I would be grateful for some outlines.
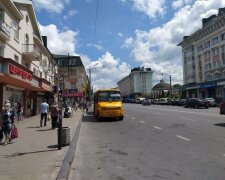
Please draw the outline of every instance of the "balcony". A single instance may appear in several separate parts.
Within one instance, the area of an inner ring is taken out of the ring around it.
[[[4,22],[0,22],[0,37],[4,39],[6,42],[6,40],[10,40],[11,32],[10,33],[11,27]]]
[[[23,57],[24,57],[30,60],[31,61],[37,61],[41,60],[41,54],[40,50],[36,47],[35,46],[34,44],[25,44],[21,45],[24,47],[22,47]]]

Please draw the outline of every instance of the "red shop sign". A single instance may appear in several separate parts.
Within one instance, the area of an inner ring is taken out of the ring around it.
[[[9,72],[10,74],[14,74],[19,76],[23,78],[23,79],[27,79],[31,81],[32,79],[32,74],[29,73],[23,70],[22,69],[11,64],[9,64]]]

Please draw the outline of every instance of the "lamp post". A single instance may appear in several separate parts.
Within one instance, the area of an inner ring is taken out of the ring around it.
[[[94,66],[88,69],[89,73],[89,101],[90,101],[89,105],[91,108],[92,100],[91,87],[92,87],[91,82],[92,84],[91,80],[91,76],[92,70],[95,70],[99,68],[103,68],[106,66],[95,67],[98,65],[98,61]]]

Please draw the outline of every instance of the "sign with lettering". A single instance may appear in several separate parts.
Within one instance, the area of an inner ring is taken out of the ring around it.
[[[83,92],[78,92],[76,93],[63,93],[62,96],[65,97],[82,97],[83,96]]]
[[[25,71],[18,67],[11,64],[9,64],[8,69],[10,74],[16,75],[24,79],[26,79],[30,81],[32,81],[32,74],[29,73]]]

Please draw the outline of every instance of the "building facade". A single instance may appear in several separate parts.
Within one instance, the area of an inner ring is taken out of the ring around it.
[[[9,100],[14,108],[19,101],[24,106],[24,115],[29,116],[36,115],[39,111],[39,105],[41,102],[42,98],[52,99],[52,85],[54,85],[54,73],[57,68],[57,65],[54,61],[51,54],[45,45],[42,37],[40,33],[35,13],[33,7],[32,1],[26,0],[15,0],[11,1],[8,0],[4,1],[0,1],[0,107],[1,109],[6,99]]]
[[[152,91],[153,83],[152,79],[153,75],[153,71],[149,68],[139,67],[137,68],[132,69],[130,74],[124,78],[117,82],[118,88],[120,89],[122,97],[125,98],[134,98],[139,96],[143,96],[150,95]]]
[[[183,96],[190,97],[196,97],[201,98],[212,97],[218,100],[225,98],[225,89],[224,91],[225,83],[225,8],[220,8],[217,15],[213,15],[208,18],[202,19],[202,28],[197,31],[189,36],[185,36],[182,42],[177,45],[182,47],[183,61],[183,76],[184,84],[182,88],[183,92]]]
[[[62,95],[63,99],[66,104],[73,104],[74,100],[81,101],[85,100],[88,95],[86,89],[87,91],[89,81],[88,80],[84,66],[80,57],[80,56],[53,55],[53,56],[59,67],[58,72],[59,76],[63,75],[64,79],[63,80],[59,82],[59,88],[62,92]]]

